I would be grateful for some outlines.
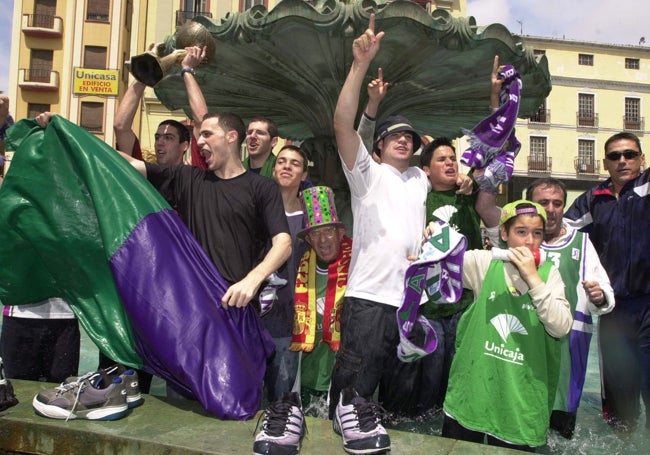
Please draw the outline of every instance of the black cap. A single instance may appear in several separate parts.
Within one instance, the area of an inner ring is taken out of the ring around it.
[[[373,151],[379,155],[379,150],[377,147],[377,142],[390,134],[407,131],[412,133],[413,139],[413,152],[417,151],[421,145],[421,139],[419,134],[414,129],[407,118],[402,116],[389,116],[377,127],[374,143],[374,149]]]

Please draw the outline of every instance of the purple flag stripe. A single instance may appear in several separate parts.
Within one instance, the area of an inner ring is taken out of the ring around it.
[[[569,340],[571,352],[570,354],[572,359],[571,365],[571,373],[569,385],[569,391],[567,401],[567,412],[576,412],[578,408],[581,398],[587,370],[588,352],[592,334],[587,332],[572,330],[569,336]]]
[[[220,301],[228,285],[174,211],[168,210],[146,216],[132,232],[110,260],[113,275],[136,339],[136,350],[143,359],[146,369],[170,381],[180,389],[193,394],[202,404],[207,411],[222,419],[241,420],[253,417],[261,405],[261,388],[267,357],[273,352],[273,342],[252,306],[223,309]]]

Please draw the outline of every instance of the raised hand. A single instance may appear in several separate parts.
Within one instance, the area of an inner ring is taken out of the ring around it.
[[[358,62],[371,62],[378,51],[380,46],[380,42],[384,35],[384,31],[375,34],[375,16],[373,12],[370,16],[369,26],[363,34],[354,40],[353,45],[353,52],[354,60]]]

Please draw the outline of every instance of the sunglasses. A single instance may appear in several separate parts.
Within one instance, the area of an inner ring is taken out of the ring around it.
[[[638,158],[642,153],[638,151],[630,150],[626,150],[622,152],[614,151],[610,152],[605,155],[606,159],[613,161],[619,161],[622,155],[626,160],[630,160]]]

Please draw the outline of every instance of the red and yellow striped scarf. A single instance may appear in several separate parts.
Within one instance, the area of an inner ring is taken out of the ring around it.
[[[302,256],[297,275],[295,291],[295,311],[292,343],[290,347],[290,351],[300,351],[311,352],[315,346],[316,325],[317,317],[316,294],[316,278],[317,258],[314,250],[311,248]],[[328,344],[333,351],[337,351],[340,344],[340,318],[342,303],[346,288],[349,265],[351,257],[352,241],[349,237],[344,236],[341,241],[339,254],[336,260],[328,266],[328,278],[326,290],[324,312],[322,341]]]

